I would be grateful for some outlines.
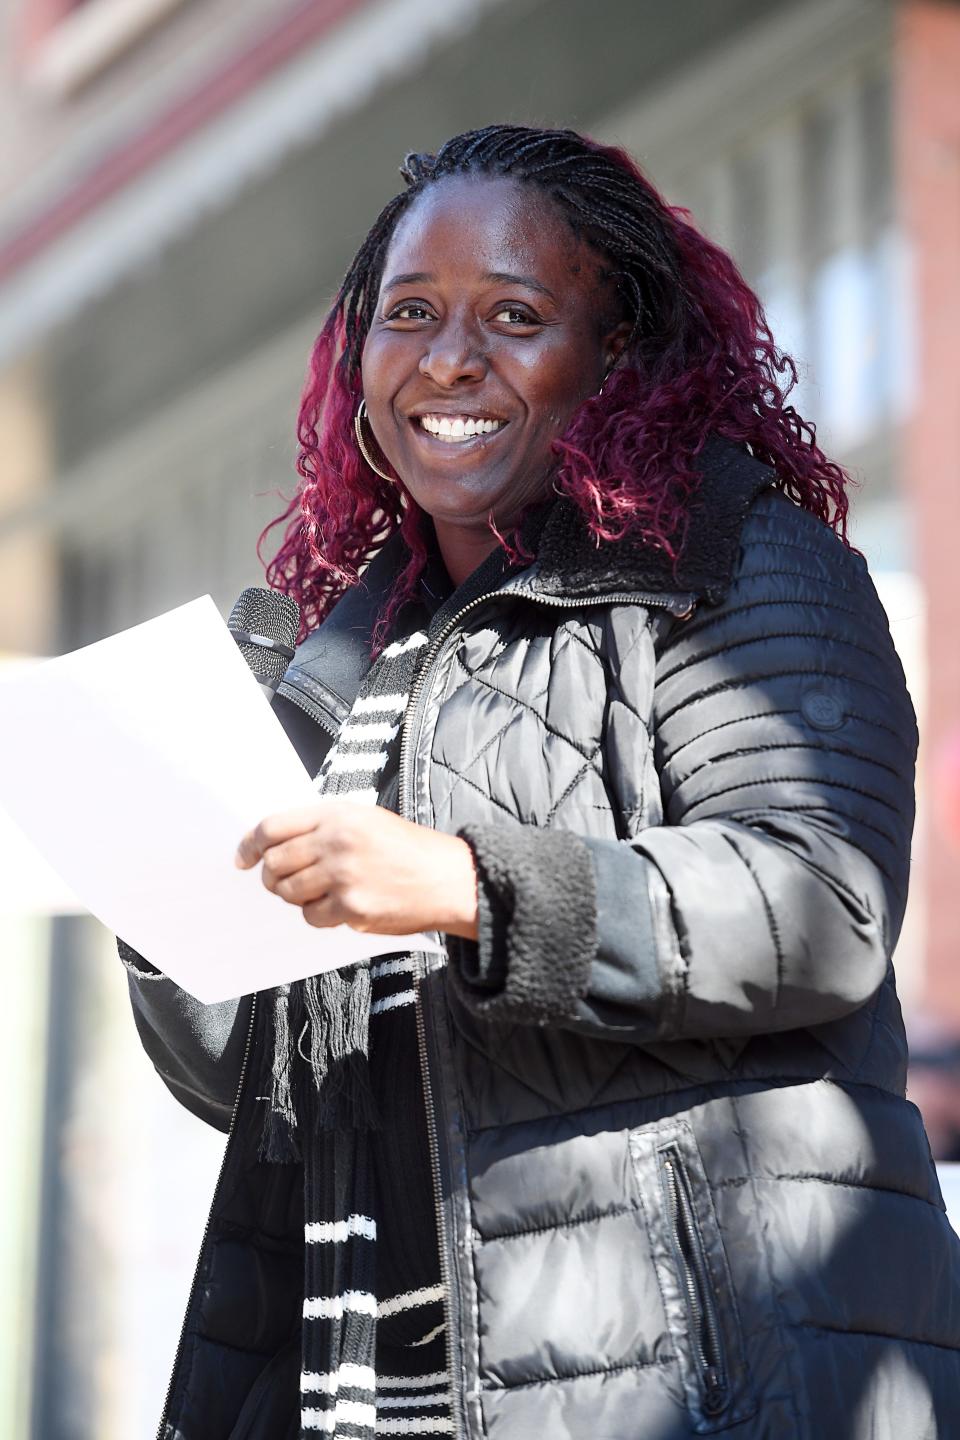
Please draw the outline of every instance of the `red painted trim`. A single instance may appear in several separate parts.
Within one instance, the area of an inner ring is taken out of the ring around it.
[[[183,96],[158,119],[118,149],[106,155],[63,196],[0,247],[0,283],[144,171],[256,87],[260,81],[363,4],[367,0],[306,0],[191,92]]]

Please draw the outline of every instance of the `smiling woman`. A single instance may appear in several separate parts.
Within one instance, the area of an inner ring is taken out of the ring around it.
[[[845,478],[787,399],[796,374],[731,260],[666,203],[624,154],[568,132],[495,125],[404,161],[405,190],[388,202],[353,261],[312,354],[299,420],[301,482],[269,577],[303,605],[303,632],[276,709],[317,778],[318,805],[265,819],[240,841],[237,860],[309,923],[397,935],[438,932],[444,957],[409,952],[328,973],[204,1015],[145,961],[124,950],[140,1032],[161,1074],[184,1104],[231,1133],[161,1429],[172,1440],[417,1434],[675,1440],[722,1431],[749,1440],[922,1440],[950,1433],[960,1381],[960,1264],[917,1111],[903,1099],[905,1047],[890,959],[904,911],[909,863],[916,725],[884,616],[861,559],[844,544]]]
[[[454,176],[430,190],[397,222],[385,261],[386,273],[363,351],[361,378],[373,432],[382,453],[418,508],[431,519],[448,575],[459,584],[498,543],[497,533],[512,530],[527,507],[543,496],[553,451],[580,402],[598,391],[628,339],[632,326],[623,316],[608,262],[573,231],[556,205],[545,195],[526,196],[516,180]],[[469,251],[462,245],[465,230],[472,236]]]

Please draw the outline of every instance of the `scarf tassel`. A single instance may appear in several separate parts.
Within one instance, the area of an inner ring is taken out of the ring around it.
[[[274,993],[273,1018],[273,1053],[269,1103],[260,1144],[260,1158],[275,1163],[296,1163],[303,1158],[298,1136],[311,1120],[316,1132],[375,1129],[376,1113],[368,1066],[368,1050],[371,985],[369,964],[360,963],[278,988]],[[316,1097],[311,1104],[302,1087],[308,1073]]]

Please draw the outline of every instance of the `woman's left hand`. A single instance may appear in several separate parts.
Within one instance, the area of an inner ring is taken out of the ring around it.
[[[331,797],[307,808],[266,817],[240,841],[235,861],[240,869],[250,869],[261,861],[263,885],[282,899],[301,908],[308,924],[323,928],[345,923],[358,931],[402,935],[435,930],[474,940],[477,935],[476,877],[471,849],[463,840],[407,821],[385,809]]]

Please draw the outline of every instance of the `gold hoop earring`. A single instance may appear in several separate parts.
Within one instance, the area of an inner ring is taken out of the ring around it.
[[[380,477],[392,484],[397,484],[396,478],[385,473],[374,461],[367,447],[362,431],[362,421],[368,417],[367,407],[365,399],[361,399],[354,421],[354,427],[358,447],[364,459],[370,468]]]
[[[602,396],[604,392],[604,387],[616,368],[616,361],[606,371],[603,377],[601,385],[599,389],[596,393],[596,399]]]

